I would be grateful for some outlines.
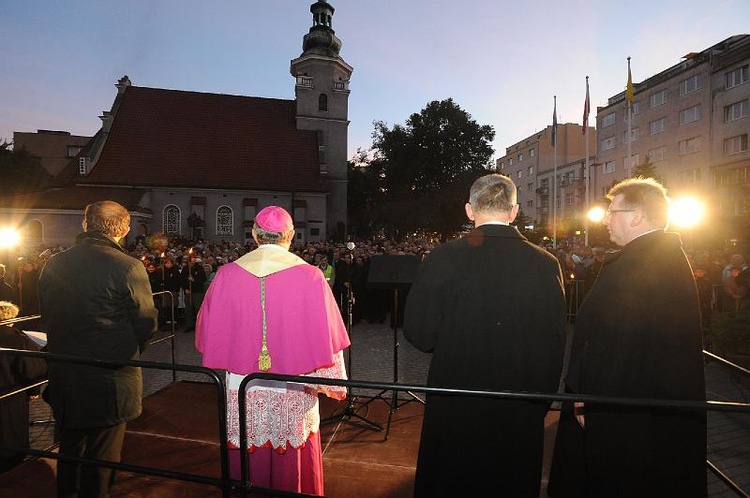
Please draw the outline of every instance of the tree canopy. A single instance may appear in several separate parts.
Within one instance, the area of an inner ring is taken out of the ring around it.
[[[3,141],[0,145],[0,178],[2,178],[2,188],[0,195],[11,195],[25,193],[44,189],[49,183],[51,176],[42,165],[39,158],[23,148],[19,150],[11,149],[11,144]]]
[[[467,199],[469,186],[479,176],[489,172],[488,165],[494,151],[490,144],[496,135],[491,125],[480,125],[451,99],[429,102],[421,112],[412,114],[404,124],[390,127],[380,120],[374,123],[372,155],[361,153],[350,166],[350,218],[354,226],[386,231],[399,238],[410,232],[418,231],[439,232],[443,238],[460,229],[466,221],[463,206]]]

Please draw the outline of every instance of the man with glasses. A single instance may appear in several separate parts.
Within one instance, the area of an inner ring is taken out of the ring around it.
[[[607,254],[597,279],[578,313],[569,372],[566,378],[568,390],[579,394],[635,398],[705,401],[700,309],[695,280],[678,234],[666,232],[669,215],[669,201],[664,187],[652,179],[627,179],[614,186],[607,195],[610,205],[604,221],[613,242],[622,247],[620,251]],[[549,496],[630,497],[706,497],[706,418],[704,412],[657,408],[577,403],[574,410],[563,410],[556,445],[549,491]]]

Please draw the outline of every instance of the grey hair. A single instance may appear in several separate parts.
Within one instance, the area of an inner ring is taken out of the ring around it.
[[[483,176],[477,179],[471,187],[470,191],[469,202],[475,212],[502,212],[506,213],[511,211],[517,200],[517,189],[512,179],[504,175],[495,173]]]

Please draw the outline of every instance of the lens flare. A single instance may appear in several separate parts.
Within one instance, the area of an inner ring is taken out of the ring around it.
[[[593,222],[598,223],[602,221],[605,215],[605,210],[601,207],[598,206],[591,208],[587,214],[589,220]]]
[[[19,244],[20,240],[20,234],[15,229],[11,228],[0,228],[0,248],[8,248],[13,247]]]
[[[705,205],[698,199],[691,197],[683,197],[674,199],[670,207],[670,225],[676,228],[690,228],[695,226],[701,222],[705,215]]]

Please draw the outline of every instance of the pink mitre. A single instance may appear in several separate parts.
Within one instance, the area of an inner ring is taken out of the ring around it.
[[[255,217],[255,221],[260,228],[266,231],[281,233],[285,232],[293,227],[293,220],[287,211],[281,207],[277,206],[267,206],[260,211]]]

